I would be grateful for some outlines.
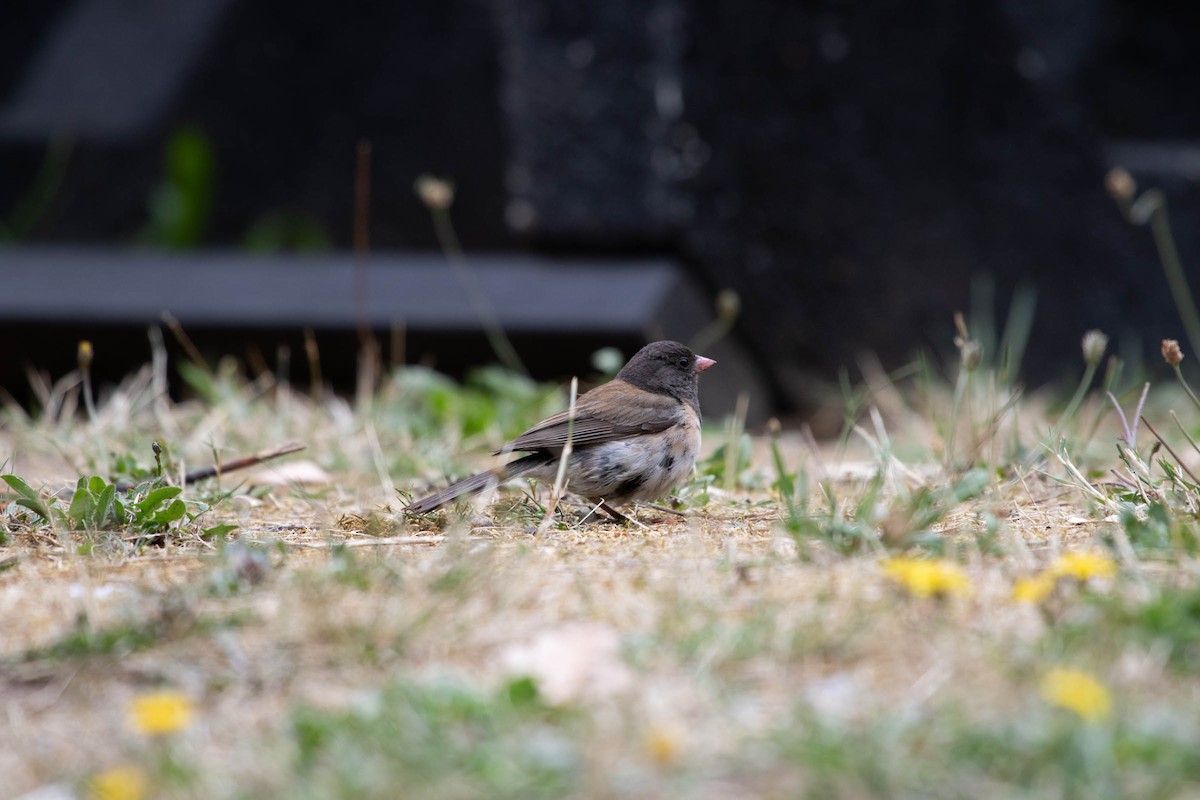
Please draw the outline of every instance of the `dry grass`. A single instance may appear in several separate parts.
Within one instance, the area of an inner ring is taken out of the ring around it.
[[[1013,602],[1013,585],[1071,550],[1109,552],[1104,542],[1122,532],[1078,492],[1036,469],[1015,467],[938,517],[939,545],[970,579],[969,593],[920,599],[884,576],[881,561],[925,548],[887,540],[888,522],[846,554],[822,539],[788,534],[766,439],[756,439],[745,485],[718,492],[680,519],[643,508],[640,527],[564,521],[541,537],[528,534],[542,514],[511,491],[488,510],[494,525],[474,515],[405,521],[391,488],[435,481],[459,454],[479,451],[556,402],[539,391],[522,393],[524,417],[467,429],[460,409],[438,421],[413,377],[389,383],[369,407],[302,396],[264,380],[247,386],[230,373],[215,378],[205,402],[168,403],[151,369],[101,401],[96,422],[83,422],[69,382],[59,387],[50,411],[35,421],[10,408],[0,436],[10,470],[53,491],[106,466],[113,451],[148,455],[149,438],[166,437],[177,462],[188,467],[294,438],[308,443],[316,483],[271,483],[280,467],[263,468],[203,519],[240,525],[230,543],[204,542],[187,527],[157,546],[119,532],[80,532],[11,520],[0,558],[20,559],[0,576],[0,607],[5,608],[0,670],[6,712],[0,724],[0,795],[11,797],[55,781],[83,794],[88,776],[125,762],[140,765],[162,796],[526,797],[1059,796],[1073,792],[1173,796],[1200,792],[1197,655],[1200,608],[1144,635],[1131,619],[1148,603],[1193,592],[1196,558],[1122,558],[1117,578],[1061,582],[1041,604]],[[947,484],[937,459],[894,455],[931,452],[935,420],[880,392],[881,417],[848,455],[831,443],[814,452],[799,436],[782,438],[785,465],[808,464],[811,514],[828,512],[818,481],[850,508],[880,469],[894,476],[877,501],[885,506],[903,501],[921,485]],[[1112,717],[1089,723],[1042,697],[1038,681],[1057,664],[1095,674],[1114,699]],[[194,701],[195,721],[165,742],[151,741],[129,724],[131,699],[160,686],[176,689]],[[1038,401],[1026,400],[1011,423],[991,432],[991,448],[1047,418]],[[539,697],[521,699],[522,677],[530,677]],[[1091,440],[1106,451],[1114,435],[1106,429]],[[717,429],[706,433],[708,450],[725,442]],[[211,485],[190,493],[213,499]]]

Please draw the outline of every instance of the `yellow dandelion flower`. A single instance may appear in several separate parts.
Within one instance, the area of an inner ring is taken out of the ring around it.
[[[1110,694],[1104,685],[1093,676],[1083,671],[1063,668],[1056,668],[1049,671],[1043,678],[1041,684],[1041,695],[1047,703],[1070,710],[1085,721],[1097,721],[1107,718],[1111,712],[1112,703]]]
[[[1051,565],[1049,572],[1058,577],[1068,577],[1083,581],[1095,578],[1111,578],[1115,576],[1117,571],[1117,565],[1111,558],[1094,552],[1070,552],[1061,556]]]
[[[121,766],[95,775],[88,781],[88,796],[90,800],[140,800],[147,795],[148,781],[144,772],[135,766]]]
[[[185,728],[190,722],[193,715],[193,706],[190,700],[178,691],[165,690],[146,694],[134,699],[131,710],[133,727],[141,733],[152,736],[169,734]]]
[[[1019,602],[1037,604],[1045,600],[1055,588],[1058,578],[1050,572],[1044,572],[1031,577],[1020,578],[1014,582],[1012,592],[1012,601]]]
[[[916,597],[941,597],[953,594],[966,595],[971,593],[971,584],[967,575],[954,563],[945,559],[927,560],[905,557],[895,557],[883,563],[883,571]]]
[[[668,766],[676,762],[679,755],[680,743],[678,735],[672,730],[664,728],[654,728],[647,733],[645,739],[645,748],[652,761],[659,766]]]

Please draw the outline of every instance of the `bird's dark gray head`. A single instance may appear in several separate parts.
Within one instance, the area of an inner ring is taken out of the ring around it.
[[[699,373],[716,363],[711,359],[697,355],[685,345],[672,341],[659,341],[647,345],[637,352],[615,377],[636,387],[652,392],[669,395],[689,404],[699,413],[698,387]]]

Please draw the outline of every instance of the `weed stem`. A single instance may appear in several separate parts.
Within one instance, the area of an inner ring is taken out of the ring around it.
[[[1142,198],[1153,203],[1150,215],[1151,229],[1170,288],[1193,351],[1200,352],[1200,315],[1186,277],[1170,226],[1165,198],[1159,190],[1151,190]]]
[[[1165,195],[1158,189],[1149,189],[1131,204],[1126,200],[1118,202],[1127,219],[1134,224],[1143,225],[1148,221],[1170,290],[1193,351],[1200,352],[1200,314],[1189,286],[1171,229]]]
[[[1176,461],[1182,469],[1191,479],[1195,485],[1200,485],[1200,481],[1180,458],[1166,441],[1161,437],[1148,420],[1144,416],[1140,419],[1151,433]]]
[[[567,467],[573,450],[573,437],[576,409],[576,400],[578,392],[578,378],[573,376],[571,384],[568,417],[567,435],[559,461],[557,473],[550,500],[547,504],[544,516],[537,530],[537,535],[541,536],[550,525],[559,502],[566,490],[567,483],[566,476]]]
[[[1182,374],[1181,367],[1176,363],[1173,368],[1177,378],[1192,402],[1197,408],[1200,408],[1200,401],[1192,390]]]
[[[1090,362],[1086,365],[1084,374],[1067,408],[1056,425],[1051,438],[1056,441],[1075,414],[1082,403],[1094,379],[1097,369],[1097,362]]]
[[[528,373],[502,326],[494,309],[481,288],[473,272],[466,266],[463,251],[447,208],[432,207],[431,212],[435,234],[458,283],[465,293],[470,304],[483,325],[485,334],[497,358],[509,369],[524,375]]]

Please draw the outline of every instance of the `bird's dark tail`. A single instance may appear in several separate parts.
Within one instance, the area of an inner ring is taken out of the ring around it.
[[[552,459],[544,453],[534,453],[511,462],[499,469],[483,472],[458,481],[433,494],[415,501],[402,510],[407,514],[418,514],[431,512],[458,498],[474,494],[524,474],[535,468],[546,465]]]

